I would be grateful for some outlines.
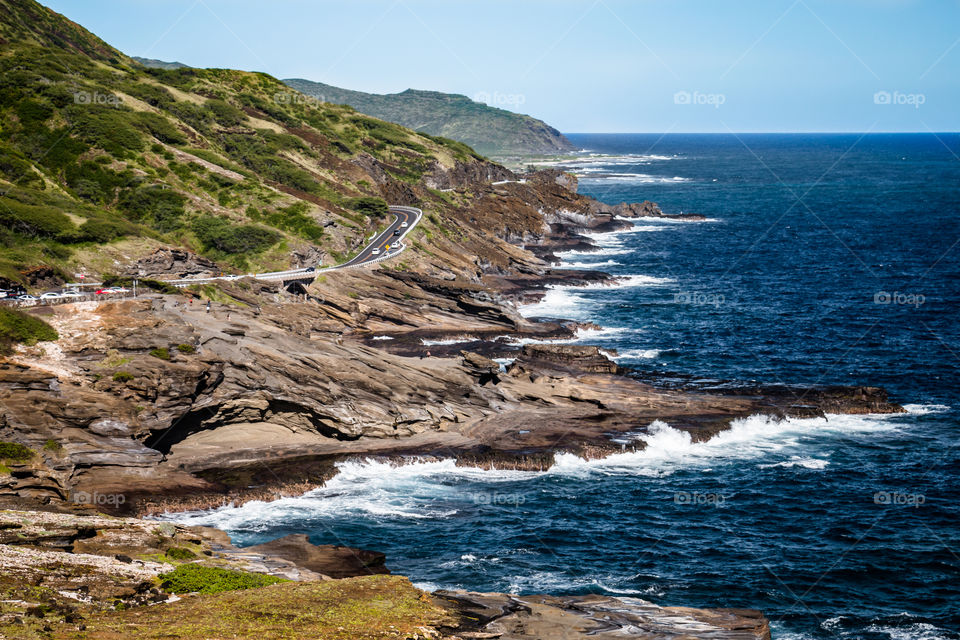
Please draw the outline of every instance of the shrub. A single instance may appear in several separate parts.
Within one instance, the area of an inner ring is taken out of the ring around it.
[[[207,594],[261,587],[287,581],[277,577],[261,574],[250,573],[193,564],[184,564],[171,571],[160,575],[162,587],[169,592],[181,594],[194,592]]]
[[[3,207],[0,207],[0,226],[4,226],[24,235],[35,236],[46,238],[55,238],[62,235],[74,233],[76,228],[65,214],[50,207],[28,205],[11,200],[6,200]]]
[[[162,360],[170,360],[170,355],[169,350],[165,347],[161,347],[153,349],[149,353],[149,355]]]
[[[309,206],[302,202],[298,202],[286,208],[282,208],[262,216],[257,211],[255,218],[263,218],[266,222],[275,227],[288,231],[313,242],[319,242],[324,234],[324,229],[311,217],[307,213]]]
[[[227,220],[210,216],[204,216],[195,220],[192,226],[194,232],[205,249],[209,250],[213,249],[228,254],[235,254],[258,253],[268,248],[280,240],[280,236],[277,232],[255,225],[234,225]]]
[[[373,217],[378,217],[385,216],[388,212],[388,206],[382,198],[376,197],[365,196],[351,199],[347,205],[352,209],[360,213]]]
[[[49,452],[58,452],[62,450],[62,445],[56,441],[52,439],[48,439],[44,444],[43,449]]]
[[[77,132],[81,139],[106,151],[116,157],[128,157],[131,152],[142,151],[144,144],[143,136],[130,124],[135,120],[131,113],[114,107],[101,107],[89,105],[69,110]]]
[[[41,319],[34,316],[16,310],[0,307],[0,354],[10,352],[13,344],[19,343],[33,345],[40,341],[53,341],[59,338],[58,334],[51,326]]]
[[[191,354],[195,352],[195,347],[189,344],[184,343],[177,346],[178,351],[184,354]]]
[[[100,243],[105,243],[117,238],[133,233],[135,229],[130,223],[123,221],[119,221],[99,219],[90,219],[83,223],[79,229],[79,236],[82,240]]]
[[[185,561],[194,559],[198,556],[190,550],[182,547],[174,547],[166,551],[166,556],[173,560]]]
[[[170,144],[186,144],[187,139],[183,133],[172,123],[165,117],[159,114],[151,112],[141,112],[137,114],[137,122],[139,127],[149,133],[154,137],[162,142]]]
[[[112,378],[114,382],[124,383],[133,380],[134,378],[133,374],[125,371],[119,371],[114,374]]]
[[[30,449],[22,444],[9,442],[0,442],[0,459],[16,461],[22,461],[30,459],[34,456],[34,452]]]
[[[222,125],[229,127],[238,125],[246,120],[246,115],[243,111],[223,100],[215,99],[210,99],[206,101],[205,105],[212,113],[217,122]]]
[[[155,185],[126,191],[120,198],[119,205],[126,213],[128,218],[135,220],[147,220],[162,231],[172,231],[180,226],[181,219],[184,214],[184,205],[186,198],[178,192]]]

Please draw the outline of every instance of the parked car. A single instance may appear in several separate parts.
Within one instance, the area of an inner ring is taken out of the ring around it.
[[[61,294],[61,297],[66,298],[81,298],[85,296],[77,291],[69,291]]]
[[[22,294],[16,298],[17,300],[26,301],[37,301],[40,299],[35,296],[28,294]]]
[[[51,291],[53,292],[46,292],[40,295],[40,300],[53,300],[60,299],[62,296],[61,292]]]

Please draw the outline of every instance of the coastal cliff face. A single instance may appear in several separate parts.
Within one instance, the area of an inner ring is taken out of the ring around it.
[[[624,449],[618,436],[629,432],[636,448],[658,420],[704,441],[751,414],[785,417],[901,410],[877,388],[783,388],[665,389],[639,380],[593,346],[560,344],[586,327],[564,319],[536,322],[519,315],[516,305],[543,297],[547,286],[612,283],[607,274],[554,269],[557,251],[592,248],[587,232],[626,230],[632,217],[667,216],[655,203],[606,205],[577,194],[575,177],[554,170],[518,175],[453,141],[429,137],[331,105],[302,103],[270,76],[222,70],[145,70],[86,31],[29,0],[0,0],[0,6],[23,20],[3,22],[1,66],[10,82],[0,107],[5,127],[0,152],[5,204],[0,220],[0,278],[30,288],[57,286],[71,273],[156,280],[136,298],[66,304],[27,310],[54,328],[59,339],[21,345],[0,359],[0,499],[16,509],[0,516],[0,550],[12,611],[0,605],[0,623],[11,637],[75,637],[115,637],[125,631],[148,638],[161,622],[177,637],[277,637],[261,621],[286,604],[298,611],[280,625],[325,638],[352,638],[385,615],[374,604],[384,597],[397,604],[377,637],[470,638],[684,637],[765,638],[770,631],[757,611],[692,611],[625,599],[419,592],[402,578],[382,574],[384,559],[371,551],[315,548],[306,541],[285,539],[259,550],[233,550],[221,532],[103,516],[150,514],[298,494],[323,484],[347,457],[379,457],[401,464],[412,456],[444,458],[483,468],[547,469],[558,451],[599,458]],[[250,278],[177,290],[161,283],[168,278],[345,260],[385,223],[386,203],[419,206],[425,213],[401,255],[377,265],[324,273],[296,292]],[[162,576],[185,563],[285,579],[258,590],[172,602]],[[79,80],[83,96],[108,96],[110,105],[84,104],[65,92]],[[62,153],[39,155],[34,140],[65,139]],[[241,626],[198,630],[210,618]],[[339,613],[332,620],[308,618],[323,607]],[[23,634],[7,631],[30,617]]]
[[[6,598],[0,605],[0,633],[6,638],[257,638],[263,640],[294,637],[351,640],[359,638],[554,640],[578,638],[710,638],[718,640],[768,640],[769,626],[759,611],[662,607],[635,598],[526,596],[441,590],[431,595],[417,589],[405,578],[387,575],[382,554],[351,548],[312,545],[302,536],[291,536],[268,544],[238,550],[221,531],[200,527],[185,527],[164,522],[102,516],[91,508],[75,507],[56,510],[0,510],[0,587]]]

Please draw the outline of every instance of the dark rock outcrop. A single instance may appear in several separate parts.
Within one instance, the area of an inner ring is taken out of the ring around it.
[[[293,534],[259,545],[244,548],[244,551],[282,558],[311,571],[336,579],[390,573],[385,564],[386,557],[384,553],[334,545],[313,545],[305,534]]]
[[[655,640],[686,640],[693,638],[708,640],[770,640],[769,623],[760,611],[745,609],[696,609],[684,607],[662,607],[646,601],[633,598],[617,598],[598,595],[556,597],[543,595],[523,596],[494,593],[473,593],[462,591],[437,591],[433,595],[438,602],[458,613],[464,622],[457,635],[462,638],[495,638],[501,640],[572,640],[578,638],[602,640],[628,638]]]

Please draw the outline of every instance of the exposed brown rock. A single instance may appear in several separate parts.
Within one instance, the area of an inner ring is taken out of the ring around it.
[[[313,545],[305,534],[292,534],[260,545],[244,548],[245,552],[261,553],[268,556],[274,556],[288,560],[299,566],[335,579],[380,574],[390,574],[385,565],[386,556],[382,553],[334,545]]]

